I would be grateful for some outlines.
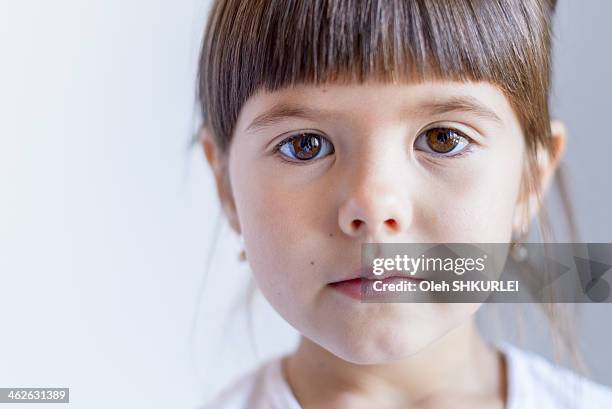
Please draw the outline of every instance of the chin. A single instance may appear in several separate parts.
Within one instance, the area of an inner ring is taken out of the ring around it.
[[[400,328],[389,327],[385,328],[365,328],[352,331],[342,331],[336,334],[333,338],[319,344],[339,358],[351,363],[363,365],[370,364],[381,364],[390,363],[407,358],[419,352],[435,341],[441,334],[433,333],[430,325],[428,329],[418,328],[405,324]]]

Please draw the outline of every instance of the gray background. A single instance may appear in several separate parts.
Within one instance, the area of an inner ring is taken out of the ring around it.
[[[223,221],[217,238],[214,225],[219,213],[211,177],[200,150],[187,150],[186,144],[197,123],[193,98],[198,47],[209,3],[200,1],[38,0],[0,1],[0,324],[0,387],[69,387],[72,408],[145,407],[193,407],[210,397],[238,373],[254,366],[263,359],[289,350],[297,338],[293,330],[279,318],[259,296],[254,300],[251,335],[241,305],[249,271],[237,263],[238,243]],[[571,174],[571,187],[584,241],[612,242],[612,222],[609,214],[612,182],[610,119],[611,72],[612,2],[606,0],[560,1],[556,25],[554,115],[566,121],[570,135],[566,158]],[[611,305],[583,306],[579,323],[581,344],[596,380],[612,386],[612,353],[609,349]],[[525,346],[550,357],[546,335],[527,328]],[[495,324],[505,327],[511,340],[516,338],[511,321],[485,321],[481,323],[487,336],[496,336]],[[207,251],[216,245],[208,276],[202,288]]]

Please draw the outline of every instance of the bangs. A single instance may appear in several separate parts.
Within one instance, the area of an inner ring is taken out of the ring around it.
[[[388,1],[370,0],[229,0],[217,2],[211,13],[200,62],[199,87],[204,122],[224,135],[221,146],[229,140],[240,110],[245,101],[260,88],[273,91],[297,84],[362,83],[370,80],[386,83],[405,83],[429,80],[488,81],[500,86],[519,115],[525,132],[534,126],[528,112],[546,112],[550,73],[549,50],[550,46],[549,21],[554,5],[551,1],[499,0],[392,0]],[[519,103],[523,104],[522,114],[517,108]]]

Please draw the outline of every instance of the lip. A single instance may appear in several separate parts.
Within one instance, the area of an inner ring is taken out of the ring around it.
[[[396,271],[388,271],[379,276],[374,275],[372,270],[363,269],[359,269],[350,274],[344,279],[328,283],[328,287],[339,292],[344,295],[356,300],[362,300],[364,296],[364,291],[369,294],[372,290],[372,286],[375,281],[381,281],[386,284],[397,283],[404,281],[408,281],[417,283],[425,279],[419,278],[408,274]]]
[[[359,278],[370,280],[383,280],[388,278],[397,277],[407,279],[411,279],[421,281],[424,279],[413,275],[403,272],[395,270],[389,270],[380,275],[374,274],[373,269],[363,268],[358,268],[352,272],[329,284],[332,284]]]

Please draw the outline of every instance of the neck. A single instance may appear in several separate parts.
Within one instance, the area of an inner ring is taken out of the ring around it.
[[[465,396],[506,400],[506,387],[504,363],[500,353],[484,342],[476,330],[473,318],[465,324],[454,329],[417,353],[394,363],[362,365],[348,362],[338,357],[303,336],[298,348],[285,362],[285,374],[298,400],[305,406],[315,406],[322,402],[335,402],[340,396],[343,400],[360,398],[369,402],[398,402],[414,404],[436,400],[442,396]]]

